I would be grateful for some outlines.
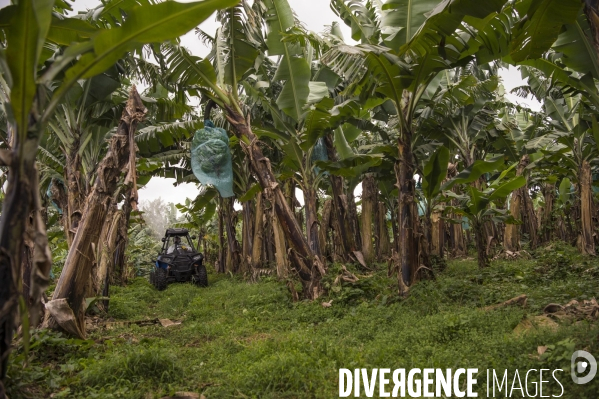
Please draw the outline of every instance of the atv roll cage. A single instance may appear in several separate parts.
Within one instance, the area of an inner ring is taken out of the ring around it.
[[[157,289],[162,290],[166,288],[167,284],[174,282],[182,282],[191,281],[200,286],[207,286],[207,272],[203,260],[203,254],[197,251],[192,241],[196,237],[190,237],[188,229],[180,228],[171,228],[166,230],[165,235],[162,239],[163,244],[157,259],[155,261],[155,267],[150,273],[150,281]]]
[[[187,241],[187,244],[182,244],[183,246],[187,245],[188,251],[189,252],[197,252],[193,244],[193,240],[196,237],[190,237],[187,229],[167,229],[165,235],[162,239],[163,245],[162,244],[161,254],[166,254],[168,249],[172,245],[174,245],[175,237],[178,237]]]

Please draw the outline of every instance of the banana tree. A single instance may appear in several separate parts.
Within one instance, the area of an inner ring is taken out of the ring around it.
[[[417,121],[420,134],[424,140],[416,141],[440,141],[457,153],[457,161],[462,163],[466,169],[477,160],[484,159],[488,153],[505,150],[506,155],[510,155],[510,146],[503,143],[514,141],[514,136],[505,120],[505,116],[500,113],[511,105],[503,101],[497,93],[499,88],[499,80],[496,66],[478,66],[474,61],[465,67],[448,70],[438,75],[435,81],[437,88],[432,94],[424,93]]]
[[[445,71],[436,77],[435,82],[423,97],[417,120],[419,135],[415,140],[416,149],[422,143],[441,142],[457,154],[452,161],[455,167],[468,168],[477,160],[484,159],[488,153],[503,152],[511,156],[514,135],[509,122],[505,119],[505,110],[511,108],[497,94],[498,86],[497,65],[480,66],[475,62],[470,62],[466,66]],[[456,256],[465,255],[462,224],[456,223],[451,226],[452,252]],[[482,187],[482,180],[471,183]],[[495,226],[487,225],[488,230],[495,230]],[[504,116],[500,120],[501,112]]]
[[[316,162],[318,167],[328,172],[330,187],[325,187],[332,194],[332,222],[335,235],[339,238],[340,250],[340,257],[347,260],[356,257],[361,259],[363,252],[367,262],[372,261],[371,245],[372,235],[367,226],[364,237],[360,230],[353,192],[365,172],[371,167],[381,164],[379,154],[375,154],[371,151],[362,151],[357,147],[366,147],[359,142],[376,133],[386,136],[386,131],[370,121],[372,111],[381,101],[364,105],[356,98],[347,99],[340,95],[337,89],[347,83],[337,78],[339,85],[331,94],[334,98],[325,98],[308,111],[306,119],[305,140],[301,146],[305,148],[315,145],[319,139],[326,149],[326,158]],[[370,199],[375,198],[379,188],[369,185],[365,196]],[[363,224],[370,224],[371,216],[363,215]],[[333,73],[325,67],[318,72],[328,71],[329,75]]]
[[[82,83],[78,83],[73,86],[69,95],[63,103],[58,106],[56,111],[48,123],[50,134],[56,136],[60,143],[61,156],[64,160],[64,175],[62,180],[66,189],[66,201],[60,204],[63,214],[63,222],[67,244],[71,244],[82,216],[83,204],[91,186],[95,167],[104,147],[103,142],[111,127],[116,121],[113,110],[113,94],[119,87],[118,77],[111,76],[107,74],[101,74]]]
[[[516,222],[506,210],[497,208],[493,206],[494,201],[503,200],[514,191],[526,184],[526,180],[522,175],[505,179],[515,166],[513,165],[504,171],[487,187],[481,190],[471,184],[467,187],[464,194],[456,194],[450,191],[446,191],[447,197],[457,199],[460,204],[456,207],[447,207],[446,212],[467,216],[473,227],[478,255],[478,264],[481,269],[489,265],[487,250],[487,244],[484,232],[484,223],[493,219],[507,223],[512,223]],[[466,184],[474,181],[487,171],[493,170],[502,163],[502,158],[494,162],[477,161],[470,169],[462,172],[447,184],[445,188],[449,188],[456,184]]]
[[[561,181],[558,188],[555,203],[555,213],[557,214],[556,229],[559,238],[563,241],[571,241],[574,234],[574,230],[572,226],[571,216],[572,214],[572,207],[575,200],[573,193],[572,185],[570,179],[565,176]]]

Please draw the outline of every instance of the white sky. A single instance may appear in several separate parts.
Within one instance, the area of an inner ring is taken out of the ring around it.
[[[289,0],[290,5],[300,19],[308,29],[317,32],[322,32],[326,25],[330,25],[333,21],[337,21],[341,26],[346,41],[351,41],[351,31],[333,12],[330,8],[328,0]],[[163,201],[177,203],[184,202],[185,198],[195,198],[199,191],[195,184],[183,184],[176,187],[173,186],[174,179],[154,178],[139,192],[140,201],[147,201],[162,197]],[[525,84],[516,68],[511,67],[500,72],[507,93],[513,88]],[[204,47],[192,30],[191,32],[181,38],[182,44],[198,56],[205,56],[208,50]],[[75,12],[93,8],[100,4],[99,0],[76,0],[73,6]],[[510,101],[531,107],[536,110],[540,110],[540,103],[529,99],[522,99],[510,94],[505,94]],[[202,23],[201,28],[210,34],[214,34],[218,25],[213,17]],[[9,4],[10,0],[0,0],[0,8]],[[303,198],[300,192],[298,196],[303,204]],[[361,192],[360,187],[357,187],[356,194]]]

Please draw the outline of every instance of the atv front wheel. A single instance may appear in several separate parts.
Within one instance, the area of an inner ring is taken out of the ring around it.
[[[157,268],[155,272],[154,279],[154,286],[155,286],[157,290],[161,291],[167,288],[167,272],[165,269],[161,268]]]
[[[208,286],[208,280],[207,271],[204,265],[200,265],[197,269],[197,274],[193,276],[195,284],[199,286],[204,287]]]

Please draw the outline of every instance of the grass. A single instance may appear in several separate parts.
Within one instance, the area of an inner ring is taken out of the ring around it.
[[[202,392],[207,398],[338,398],[338,368],[478,368],[482,398],[486,369],[519,371],[535,368],[563,369],[564,398],[597,398],[599,378],[584,386],[574,385],[569,377],[570,355],[576,348],[599,354],[599,324],[586,322],[563,324],[556,330],[534,329],[525,334],[514,334],[514,329],[525,317],[540,314],[547,303],[599,297],[599,263],[579,256],[570,248],[556,244],[539,252],[536,260],[494,261],[489,269],[479,271],[474,260],[451,260],[446,270],[438,274],[436,280],[417,283],[406,300],[396,296],[396,284],[383,269],[366,276],[353,269],[360,279],[357,283],[332,284],[341,267],[334,265],[324,281],[331,295],[316,302],[292,302],[287,287],[270,277],[251,285],[234,276],[210,275],[210,287],[201,289],[188,284],[175,284],[158,293],[143,279],[136,279],[129,286],[112,288],[108,317],[118,320],[139,320],[161,318],[183,321],[180,325],[165,328],[161,326],[117,325],[111,329],[102,328],[92,331],[86,341],[67,339],[58,334],[42,331],[34,335],[27,368],[23,369],[24,351],[19,347],[12,358],[8,382],[9,398],[117,398],[140,399],[160,398],[178,391]],[[516,307],[487,311],[481,308],[524,293],[529,297],[527,309]],[[537,353],[537,346],[550,346],[541,359]],[[320,302],[332,300],[332,307],[324,308]]]

